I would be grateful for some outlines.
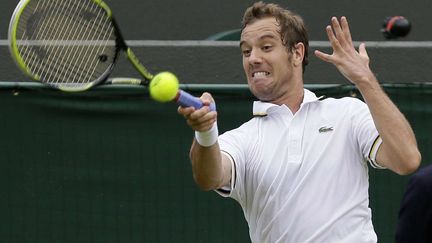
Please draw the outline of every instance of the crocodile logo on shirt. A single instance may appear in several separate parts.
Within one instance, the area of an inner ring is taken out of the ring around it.
[[[333,127],[326,127],[324,126],[318,129],[319,133],[323,133],[333,131],[334,130]]]

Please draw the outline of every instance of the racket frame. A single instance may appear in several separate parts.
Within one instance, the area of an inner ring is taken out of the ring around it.
[[[67,83],[55,83],[47,82],[38,75],[32,72],[22,57],[18,49],[17,36],[17,30],[21,15],[31,1],[32,0],[21,0],[16,7],[13,13],[10,21],[8,33],[9,45],[9,49],[16,64],[25,74],[34,80],[41,82],[50,86],[67,92],[77,92],[84,91],[101,83],[105,82],[108,77],[111,73],[117,61],[120,51],[123,51],[128,59],[133,65],[134,67],[144,78],[140,84],[147,86],[153,77],[153,76],[140,62],[136,56],[127,45],[121,33],[117,23],[113,15],[111,10],[107,4],[101,0],[90,0],[104,10],[113,27],[115,35],[115,53],[112,62],[109,66],[98,78],[78,87],[72,87]]]
[[[121,32],[118,24],[112,13],[111,9],[106,3],[101,0],[92,0],[106,11],[108,17],[110,18],[114,28],[116,39],[116,43],[117,53],[118,55],[119,49],[122,49],[126,55],[127,59],[132,63],[134,67],[141,75],[145,80],[142,80],[141,85],[148,86],[151,80],[153,79],[154,75],[149,72],[146,67],[142,64],[138,58],[127,44]],[[117,54],[114,60],[114,64],[117,58]]]
[[[19,53],[17,44],[16,35],[19,20],[21,15],[23,11],[26,7],[30,0],[21,0],[18,4],[13,13],[10,21],[8,33],[9,45],[9,49],[12,54],[13,59],[19,68],[27,75],[33,79],[39,81],[41,81],[39,76],[32,73],[30,69],[28,68],[23,59]]]

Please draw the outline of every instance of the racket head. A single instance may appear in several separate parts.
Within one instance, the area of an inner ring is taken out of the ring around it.
[[[124,42],[121,38],[113,22],[111,10],[105,3],[99,0],[21,0],[14,11],[10,22],[8,35],[10,52],[16,63],[23,72],[35,80],[45,83],[53,87],[66,91],[81,91],[86,90],[104,81],[111,72]]]

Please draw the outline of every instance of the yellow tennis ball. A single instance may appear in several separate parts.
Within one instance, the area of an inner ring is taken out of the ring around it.
[[[169,72],[162,72],[158,74],[154,76],[154,77],[150,83],[149,87],[150,95],[154,100],[161,102],[165,102],[172,101],[176,96],[178,92],[179,86],[179,82],[176,76],[173,74]]]

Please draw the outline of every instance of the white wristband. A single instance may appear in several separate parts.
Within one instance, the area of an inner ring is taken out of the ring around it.
[[[216,121],[210,130],[203,132],[195,131],[195,137],[197,141],[200,145],[205,147],[209,147],[213,145],[217,142],[218,138],[218,129]]]

